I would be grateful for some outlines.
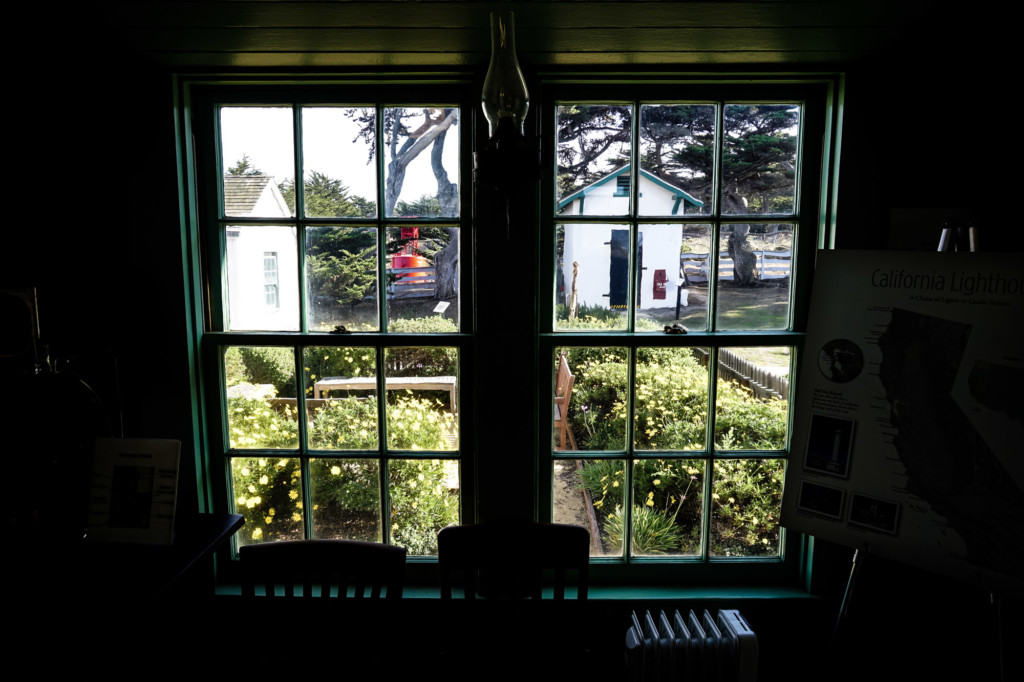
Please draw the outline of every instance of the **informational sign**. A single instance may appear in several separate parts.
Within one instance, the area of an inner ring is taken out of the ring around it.
[[[89,509],[87,539],[91,541],[160,544],[172,544],[180,445],[178,440],[139,439],[97,439],[96,444]]]
[[[790,461],[786,476],[782,518],[783,526],[1000,590],[1024,594],[1024,254],[826,251],[819,254],[807,337],[802,356]]]

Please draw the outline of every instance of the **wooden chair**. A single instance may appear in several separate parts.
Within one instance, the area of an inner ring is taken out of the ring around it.
[[[242,594],[247,597],[286,598],[298,598],[310,600],[380,599],[383,592],[387,599],[401,599],[403,591],[406,548],[368,542],[341,540],[301,540],[248,545],[239,550],[243,573]]]
[[[555,394],[553,402],[554,410],[554,425],[558,432],[559,439],[554,450],[565,450],[567,441],[573,450],[577,449],[574,435],[568,421],[568,413],[574,382],[574,376],[571,372],[564,352],[559,358],[555,384]]]
[[[442,599],[451,599],[453,584],[461,588],[465,599],[474,600],[478,595],[490,599],[541,599],[546,573],[550,574],[554,600],[565,600],[566,588],[572,586],[568,578],[571,573],[575,573],[576,600],[587,599],[590,538],[589,531],[581,526],[518,522],[499,522],[479,525],[452,526],[441,530],[438,537],[438,562],[440,574]]]

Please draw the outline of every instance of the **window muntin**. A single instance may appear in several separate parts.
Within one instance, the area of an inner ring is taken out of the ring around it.
[[[625,558],[680,557],[698,561],[740,556],[777,559],[781,551],[778,511],[786,453],[793,306],[794,258],[798,228],[799,129],[802,103],[711,101],[616,104],[583,100],[555,103],[554,267],[553,335],[541,340],[555,361],[565,352],[577,373],[569,419],[576,432],[577,453],[558,449],[557,433],[551,446],[553,519],[576,523],[590,515],[600,527],[593,555]],[[691,334],[661,338],[651,347],[643,339],[678,320]],[[784,388],[778,396],[764,390],[759,381],[770,372]],[[639,188],[635,195],[614,191],[624,174]],[[583,504],[565,492],[582,487]],[[737,375],[736,365],[755,372],[755,378]],[[756,347],[739,345],[757,332]]]
[[[470,338],[459,331],[459,259],[463,209],[459,184],[465,134],[458,121],[462,106],[280,105],[241,102],[211,106],[210,124],[199,123],[217,160],[217,212],[206,240],[210,263],[223,262],[222,273],[209,276],[214,303],[204,340],[209,349],[220,410],[228,508],[244,515],[247,523],[236,539],[240,544],[307,537],[340,537],[402,544],[413,556],[436,553],[436,530],[459,521],[461,507],[460,358]],[[267,317],[271,293],[277,298],[275,318]],[[303,177],[301,192],[296,193],[295,177]]]

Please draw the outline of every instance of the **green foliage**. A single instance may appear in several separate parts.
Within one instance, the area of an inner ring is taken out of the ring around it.
[[[271,347],[244,347],[238,347],[237,351],[244,368],[244,374],[243,381],[253,384],[272,384],[276,393],[279,397],[295,397],[296,393],[294,378],[294,356],[291,348]],[[229,386],[232,378],[229,377]]]
[[[715,461],[714,490],[712,496],[711,549],[713,554],[730,556],[776,555],[779,547],[779,517],[785,461],[777,459],[727,459]]]
[[[255,167],[250,158],[247,154],[243,154],[241,158],[231,167],[227,171],[227,175],[238,176],[258,176],[263,174],[262,171]]]
[[[342,304],[358,303],[375,291],[377,278],[376,263],[374,256],[375,248],[371,248],[354,254],[343,250],[336,254],[307,255],[307,276],[311,296],[327,296]]]
[[[458,328],[455,321],[439,315],[414,318],[399,318],[389,320],[389,332],[394,333],[440,334],[445,333],[458,333]]]
[[[304,351],[303,361],[304,383],[306,396],[312,398],[314,383],[319,379],[336,376],[347,377],[371,377],[375,375],[375,362],[376,350],[368,347],[307,347]]]
[[[283,457],[270,457],[248,458],[232,458],[231,465],[235,512],[244,516],[245,524],[237,533],[241,544],[279,540],[301,539],[303,535],[302,524],[301,472],[298,459]]]
[[[422,218],[431,217],[441,217],[441,211],[440,203],[436,196],[422,195],[418,199],[411,202],[407,202],[403,200],[398,201],[395,208],[395,215],[405,217],[418,217]]]
[[[632,542],[631,547],[633,555],[652,555],[670,553],[678,553],[684,537],[682,530],[673,520],[662,513],[645,507],[633,506]],[[621,507],[617,507],[606,519],[603,531],[606,542],[610,547],[622,548],[624,533],[625,515]]]
[[[556,307],[556,326],[558,330],[576,329],[599,330],[620,330],[625,329],[627,321],[623,311],[615,310],[597,305],[589,305],[583,302],[577,306],[577,316],[575,320],[568,320],[569,309],[566,305],[559,303]]]
[[[762,450],[783,449],[785,442],[788,413],[788,402],[777,398],[762,400],[755,399],[750,391],[736,383],[718,380],[715,432],[715,444],[718,449],[749,450]]]
[[[353,197],[349,194],[348,187],[340,180],[332,178],[323,173],[312,171],[304,183],[305,216],[310,217],[376,217],[375,204],[360,197]],[[289,177],[278,185],[287,205],[295,207],[295,181]]]
[[[392,543],[406,546],[411,554],[436,554],[436,532],[459,521],[458,463],[451,460],[392,460],[387,461]],[[311,512],[317,537],[340,537],[376,541],[380,539],[380,488],[378,459],[352,458],[311,458],[309,463],[313,495]],[[232,458],[232,475],[236,510],[247,519],[241,537],[242,543],[303,538],[303,503],[299,459],[287,457]],[[309,426],[310,447],[317,449],[377,449],[377,400],[356,398],[331,401],[315,412]],[[232,449],[296,448],[298,444],[296,415],[290,405],[276,412],[265,399],[230,398],[228,404]],[[401,397],[387,407],[392,449],[425,450],[451,449],[447,435],[455,431],[454,417],[430,400]]]
[[[227,413],[229,429],[229,446],[234,449],[298,448],[298,427],[295,411],[291,406],[285,406],[281,412],[276,411],[266,399],[239,397],[235,397],[227,399]]]

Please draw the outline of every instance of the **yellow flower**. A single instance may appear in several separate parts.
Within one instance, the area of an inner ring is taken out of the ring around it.
[[[242,477],[243,476],[247,476],[250,474],[250,470],[244,466],[241,470]]]
[[[256,491],[256,489],[254,485],[249,485],[248,488],[247,488],[250,493],[255,493]]]
[[[271,517],[275,515],[276,513],[276,512],[275,508],[270,508],[268,511],[268,513]]]
[[[262,485],[267,485],[269,481],[268,477],[265,475],[259,479],[259,483]]]
[[[297,499],[299,495],[297,491],[295,490],[291,490],[288,495],[291,500],[295,500]]]
[[[253,530],[252,535],[252,539],[255,540],[259,540],[262,536],[262,530],[261,528],[257,528]]]
[[[653,484],[656,485],[656,486],[661,484],[661,479],[654,479]]]
[[[268,525],[272,523],[273,519],[274,518],[270,516],[266,516],[264,519],[266,525],[267,524]]]
[[[300,522],[302,519],[301,514],[300,514],[296,512],[292,514],[292,518],[293,522]]]
[[[260,459],[258,460],[259,466],[263,467],[267,465],[267,460],[265,459]]]
[[[332,466],[331,471],[332,475],[338,475],[342,472],[340,467],[335,465],[336,466]]]
[[[613,483],[613,487],[619,487],[619,483],[618,481],[614,481]]]

